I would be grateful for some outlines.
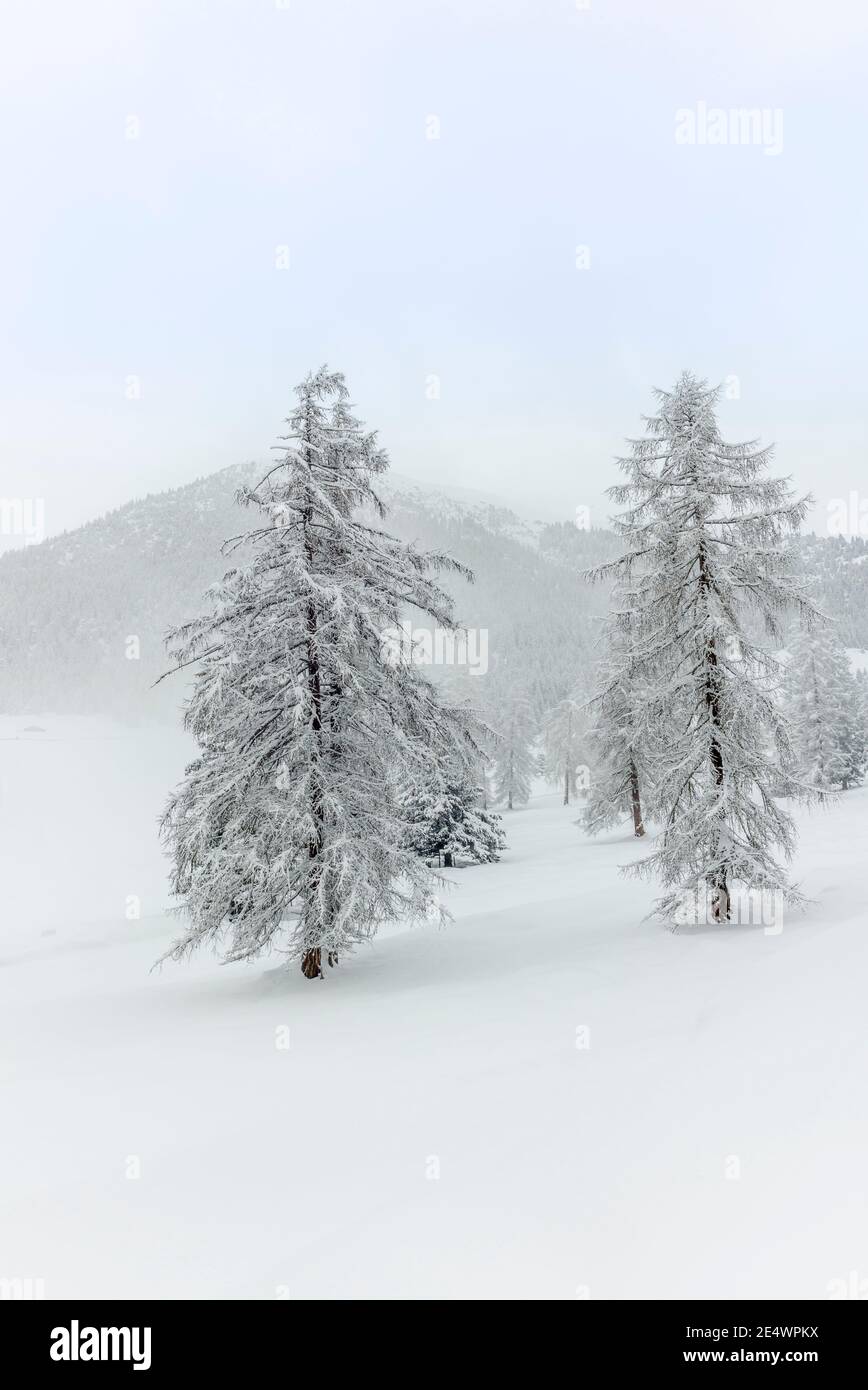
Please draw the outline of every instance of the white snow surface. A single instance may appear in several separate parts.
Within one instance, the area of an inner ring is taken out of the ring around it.
[[[773,936],[757,925],[669,930],[644,918],[655,886],[623,880],[617,867],[644,852],[625,830],[589,841],[555,792],[505,816],[509,847],[501,864],[454,871],[450,927],[395,927],[316,983],[274,958],[228,967],[209,955],[149,970],[174,935],[155,820],[190,751],[183,735],[82,719],[0,718],[2,1141],[0,1148],[0,1277],[44,1279],[46,1297],[827,1298],[831,1281],[868,1273],[868,1124],[864,1099],[868,1052],[865,1006],[868,788],[848,793],[828,810],[803,817],[796,875],[815,903]]]

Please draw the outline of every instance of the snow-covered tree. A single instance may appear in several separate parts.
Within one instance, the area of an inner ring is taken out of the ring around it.
[[[751,637],[751,615],[758,615],[769,639],[781,640],[780,616],[793,609],[809,624],[817,613],[792,577],[784,537],[798,528],[810,499],[793,500],[786,480],[764,476],[771,450],[723,442],[714,413],[718,392],[685,372],[671,392],[658,392],[659,411],[647,421],[647,437],[632,442],[631,454],[620,465],[628,479],[608,494],[627,509],[614,523],[626,549],[622,557],[596,572],[617,578],[641,638],[630,653],[634,687],[646,685],[653,740],[655,799],[665,818],[654,852],[633,870],[660,878],[665,891],[656,908],[662,916],[676,916],[687,894],[703,884],[711,894],[713,916],[726,920],[734,887],[778,891],[791,902],[800,898],[774,856],[777,849],[788,861],[796,843],[792,819],[774,797],[801,793],[788,723],[775,698],[783,670],[775,657]]]
[[[508,692],[503,698],[497,718],[496,731],[499,737],[494,756],[493,797],[495,804],[506,804],[508,810],[528,802],[531,792],[532,779],[537,770],[537,762],[533,747],[536,732],[530,701],[523,693]]]
[[[633,669],[632,651],[638,642],[637,617],[626,607],[620,607],[617,591],[607,626],[605,654],[599,668],[596,690],[590,704],[593,720],[589,738],[594,757],[591,792],[583,820],[586,829],[593,835],[616,824],[625,816],[631,817],[635,837],[645,836],[645,817],[649,812],[653,733],[650,727],[651,706],[637,670]]]
[[[418,667],[398,657],[388,639],[410,604],[440,627],[455,628],[451,600],[430,575],[438,570],[462,570],[445,555],[420,553],[369,522],[371,510],[384,515],[371,480],[388,466],[385,454],[351,414],[343,376],[323,368],[301,382],[280,459],[255,488],[239,490],[239,502],[258,511],[259,525],[227,544],[231,552],[246,542],[252,557],[212,589],[212,612],[169,634],[176,665],[197,668],[184,722],[201,748],[167,807],[162,829],[173,860],[172,880],[190,925],[169,954],[178,958],[204,942],[226,941],[228,960],[250,959],[271,945],[279,946],[311,979],[390,918],[430,916],[436,878],[407,846],[398,793],[431,765],[459,766],[478,757],[472,718],[445,708]]]
[[[793,725],[802,774],[810,784],[821,790],[847,789],[862,782],[867,758],[865,714],[861,687],[851,670],[847,654],[830,627],[823,625],[803,631],[792,645],[785,684],[786,704]]]
[[[860,724],[865,736],[866,744],[868,750],[868,672],[864,669],[856,669],[854,673],[857,689],[857,696]]]
[[[542,725],[542,744],[543,750],[542,769],[548,784],[563,787],[563,804],[568,805],[579,789],[579,768],[586,766],[588,723],[584,693],[577,689],[544,714]]]
[[[506,845],[501,817],[485,808],[481,789],[466,775],[458,777],[446,775],[422,779],[403,796],[402,803],[408,826],[408,843],[415,853],[429,860],[435,858],[446,867],[453,867],[456,861],[464,859],[476,863],[496,862]]]

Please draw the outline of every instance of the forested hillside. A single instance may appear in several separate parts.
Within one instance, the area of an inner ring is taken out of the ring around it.
[[[810,534],[796,541],[797,569],[803,580],[810,584],[812,596],[820,608],[837,621],[837,638],[847,647],[868,649],[868,538],[820,537]]]
[[[168,627],[202,612],[204,591],[234,562],[220,555],[223,542],[248,526],[251,520],[233,501],[236,488],[259,478],[258,464],[228,469],[175,490],[138,500],[72,532],[6,555],[0,562],[0,639],[4,653],[0,675],[0,709],[6,712],[110,713],[133,718],[175,718],[183,684],[179,679],[152,686],[168,664],[162,640]],[[390,505],[388,528],[423,549],[445,550],[475,571],[473,585],[460,578],[449,580],[463,624],[487,631],[489,673],[503,676],[519,665],[530,674],[536,702],[542,709],[570,682],[578,654],[592,650],[595,617],[604,610],[605,598],[581,582],[580,570],[596,561],[612,542],[607,532],[576,532],[567,546],[558,527],[532,527],[506,509],[463,502],[391,479],[382,490]]]
[[[219,553],[222,543],[250,524],[233,499],[238,486],[257,481],[261,466],[250,464],[230,468],[177,489],[136,500],[76,530],[0,557],[0,710],[7,713],[110,713],[119,717],[175,719],[182,696],[182,679],[153,684],[168,665],[163,640],[167,628],[202,611],[204,592],[232,564]],[[387,524],[393,533],[426,549],[447,551],[475,572],[475,583],[449,580],[463,624],[488,633],[487,697],[494,698],[517,681],[538,715],[562,698],[594,666],[599,622],[607,603],[607,590],[586,585],[581,572],[613,556],[617,542],[609,530],[581,530],[569,522],[547,525],[528,523],[506,508],[455,498],[391,476],[382,489],[390,508]],[[799,570],[820,606],[839,617],[841,642],[850,647],[868,647],[868,541],[807,535],[795,542]],[[470,695],[483,694],[477,678],[436,670]]]

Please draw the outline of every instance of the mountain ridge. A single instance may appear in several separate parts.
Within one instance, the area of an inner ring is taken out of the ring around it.
[[[109,714],[134,719],[176,719],[185,686],[179,677],[152,688],[168,664],[163,642],[167,629],[203,611],[206,591],[230,566],[221,543],[247,530],[250,518],[234,502],[238,487],[257,483],[266,466],[253,461],[232,465],[167,491],[145,494],[72,530],[0,556],[0,712],[18,714]],[[616,554],[617,540],[611,531],[527,519],[483,494],[461,497],[391,472],[378,481],[388,509],[386,528],[421,548],[450,553],[476,573],[476,583],[447,579],[459,619],[467,626],[486,630],[490,644],[487,694],[518,678],[538,711],[562,697],[577,680],[587,685],[596,659],[595,647],[608,590],[584,583],[581,572]],[[868,541],[807,536],[795,541],[797,567],[824,608],[840,615],[839,632],[846,646],[868,648]],[[483,685],[465,679],[461,693],[481,697]],[[457,672],[434,674],[457,681]]]

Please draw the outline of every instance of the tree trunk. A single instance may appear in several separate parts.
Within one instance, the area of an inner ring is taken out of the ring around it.
[[[312,712],[311,728],[314,735],[316,759],[312,772],[311,813],[315,828],[308,848],[312,868],[308,886],[308,901],[316,896],[316,890],[321,878],[320,857],[323,851],[325,822],[323,802],[323,791],[319,762],[322,740],[322,682],[317,648],[318,638],[318,616],[314,601],[310,598],[306,613],[306,656],[308,688],[311,696]],[[302,957],[301,970],[307,979],[322,978],[322,955],[321,948],[309,948]],[[310,536],[312,513],[309,507],[304,514],[305,554],[309,573],[313,568],[313,546]],[[334,964],[330,954],[329,965]]]
[[[565,771],[564,790],[564,798],[563,805],[569,805],[570,778],[570,773],[568,764]]]
[[[631,758],[630,767],[630,788],[631,806],[635,837],[642,837],[646,834],[642,817],[638,773],[635,763]]]
[[[724,766],[722,750],[717,734],[721,726],[718,681],[719,662],[717,657],[715,641],[712,637],[707,641],[705,651],[706,678],[705,685],[705,700],[712,732],[710,743],[710,759],[715,785],[720,788],[724,781]],[[716,873],[713,883],[712,915],[715,921],[730,920],[730,899],[727,883],[725,863]],[[710,587],[704,544],[699,545],[699,586],[707,605],[707,594]]]
[[[304,953],[301,963],[301,970],[307,979],[323,978],[322,963],[322,952],[320,948],[311,948]],[[326,956],[329,967],[335,967],[338,963],[338,953],[329,951]]]
[[[722,874],[714,886],[714,894],[712,900],[712,916],[714,921],[730,921],[730,899],[725,874]]]
[[[444,852],[444,867],[449,868],[454,867],[453,858],[453,854],[450,852]]]
[[[304,976],[309,979],[313,979],[322,977],[321,959],[321,951],[318,947],[305,952],[302,958],[301,965],[301,969]]]

